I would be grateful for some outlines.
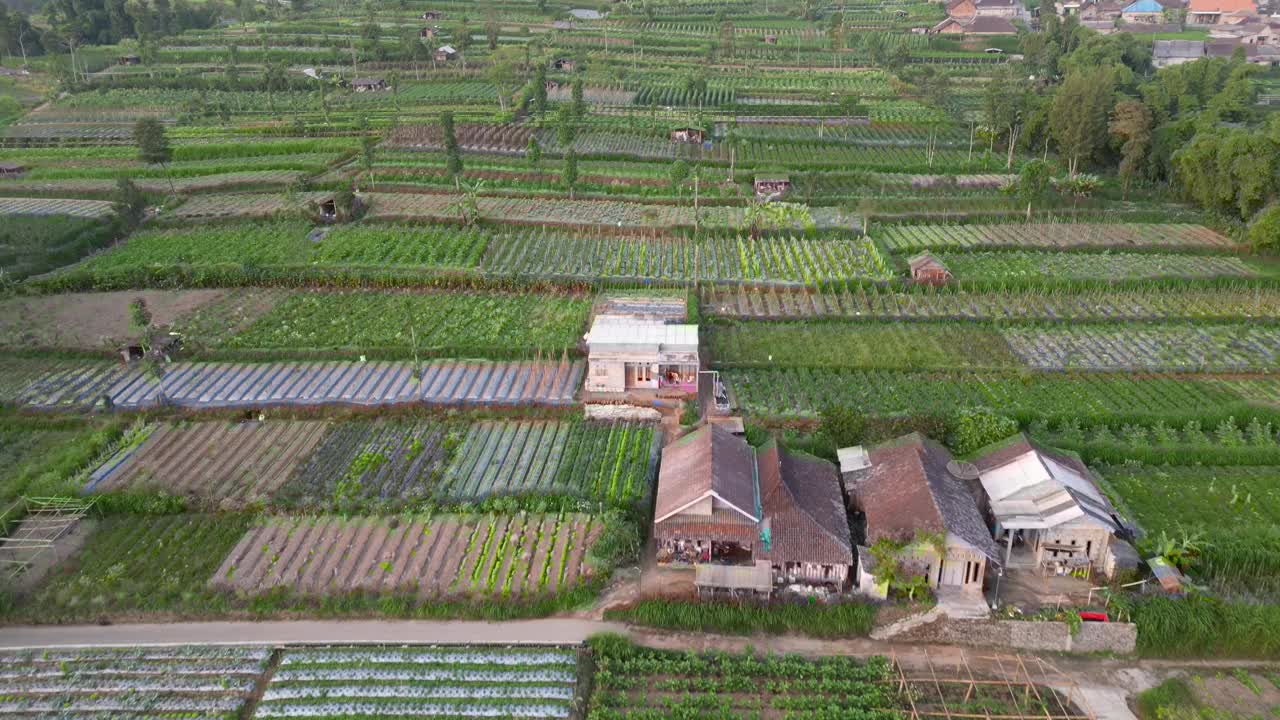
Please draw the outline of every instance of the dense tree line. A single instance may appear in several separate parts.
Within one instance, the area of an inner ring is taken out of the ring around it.
[[[1007,64],[988,87],[984,101],[984,124],[993,146],[998,144],[1008,152],[1008,168],[1013,171],[1015,147],[1046,155],[1053,148],[1070,179],[1089,167],[1116,171],[1124,194],[1135,184],[1168,185],[1183,198],[1230,222],[1251,223],[1260,228],[1249,237],[1270,246],[1280,246],[1280,237],[1263,238],[1279,213],[1268,208],[1280,194],[1280,120],[1266,121],[1256,106],[1256,86],[1251,77],[1262,70],[1246,62],[1242,50],[1230,58],[1208,58],[1159,70],[1152,68],[1150,44],[1127,33],[1100,35],[1068,19],[1046,17],[1041,32],[1022,35],[1023,60]]]

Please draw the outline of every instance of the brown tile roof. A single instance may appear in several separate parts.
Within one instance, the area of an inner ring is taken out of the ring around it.
[[[820,459],[790,454],[779,449],[775,441],[761,449],[758,456],[762,504],[771,532],[770,560],[775,564],[790,562],[851,565],[853,561],[853,548],[836,466]]]
[[[966,33],[991,35],[1000,34],[1016,34],[1017,30],[1008,19],[998,16],[987,16],[979,15],[969,22],[962,24]]]
[[[654,525],[653,537],[657,540],[671,540],[676,539],[730,541],[754,547],[759,546],[759,531],[757,523],[748,520],[736,512],[725,510],[716,510],[710,517],[688,516],[677,515]]]
[[[919,532],[950,532],[992,559],[998,559],[999,551],[978,509],[977,501],[964,481],[954,476],[948,467],[952,455],[944,448],[916,432],[873,448],[869,453],[872,465],[868,478],[857,487],[858,503],[866,515],[866,534],[869,545],[882,538],[898,541],[909,539]]]
[[[1195,13],[1252,14],[1257,13],[1257,7],[1252,0],[1190,0],[1188,11]]]
[[[655,520],[661,520],[709,495],[714,495],[757,520],[759,515],[753,450],[745,440],[716,425],[706,425],[670,444],[663,450],[656,494]]]

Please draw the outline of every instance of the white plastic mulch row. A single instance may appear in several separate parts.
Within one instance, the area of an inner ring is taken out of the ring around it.
[[[104,217],[112,213],[113,203],[108,201],[74,199],[6,197],[0,199],[0,214],[41,215],[69,215],[88,218]]]
[[[515,649],[496,648],[492,649],[459,650],[437,649],[417,651],[413,650],[357,649],[353,648],[298,651],[288,653],[282,660],[282,666],[300,666],[310,664],[360,663],[378,664],[393,663],[454,663],[522,666],[535,665],[576,665],[576,656],[573,650]]]
[[[577,655],[572,649],[504,647],[343,648],[342,647],[287,650],[255,710],[256,718],[289,718],[351,716],[392,717],[475,717],[568,718],[575,696]]]
[[[573,670],[537,669],[506,671],[477,669],[461,666],[449,668],[398,668],[354,667],[313,670],[282,668],[273,676],[273,681],[280,682],[378,681],[421,682],[456,681],[501,683],[514,682],[535,682],[552,683],[573,682],[575,675]]]
[[[584,371],[582,363],[484,362],[442,362],[425,365],[420,379],[415,378],[412,363],[335,361],[263,364],[178,362],[165,366],[159,377],[140,369],[126,370],[118,366],[96,364],[60,368],[36,379],[17,394],[16,403],[34,407],[91,406],[107,397],[116,408],[134,409],[166,404],[195,408],[216,408],[335,404],[374,405],[417,403],[471,405],[514,404],[571,405]]]
[[[398,717],[490,717],[513,718],[564,718],[569,716],[569,707],[565,705],[517,704],[487,705],[480,704],[398,703],[369,703],[328,701],[308,704],[262,705],[257,708],[254,718],[279,717],[331,717],[335,716]]]
[[[424,686],[404,684],[400,685],[369,685],[273,687],[267,689],[263,697],[263,701],[294,699],[323,698],[362,698],[465,699],[469,698],[480,699],[494,698],[538,700],[572,700],[574,693],[573,687],[566,685],[493,686],[481,687],[458,685]]]

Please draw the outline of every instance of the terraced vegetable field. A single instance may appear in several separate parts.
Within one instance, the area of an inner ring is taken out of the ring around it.
[[[580,421],[527,421],[523,422],[482,422],[471,426],[445,475],[437,496],[454,501],[483,499],[495,495],[568,495],[623,506],[647,497],[651,488],[655,435],[653,426],[630,423],[599,424]]]
[[[949,250],[959,248],[1052,248],[1063,249],[1088,247],[1180,249],[1185,248],[1230,249],[1236,245],[1222,235],[1202,226],[1185,224],[1150,224],[1061,223],[1053,224],[959,225],[948,226],[926,225],[886,225],[874,234],[890,251],[904,253],[925,250]]]
[[[885,279],[890,275],[887,264],[873,244],[862,239],[746,238],[710,238],[699,241],[601,237],[591,238],[530,232],[494,238],[480,265],[483,271],[495,274],[514,274],[548,278],[592,279],[596,278],[650,280],[689,283],[697,280],[800,284],[849,279]]]
[[[1229,412],[1236,407],[1243,418],[1254,395],[1243,395],[1209,377],[1203,380],[1139,374],[1061,373],[1035,374],[991,373],[954,374],[917,372],[798,369],[729,369],[721,374],[738,404],[752,412],[770,416],[813,415],[829,403],[843,403],[871,414],[951,413],[955,408],[982,406],[1030,417],[1071,417],[1082,418],[1195,416],[1211,408],[1217,412]],[[1280,379],[1252,379],[1260,393],[1280,387]]]
[[[220,718],[237,717],[246,707],[268,665],[272,652],[264,647],[160,647],[61,649],[6,651],[0,654],[0,712],[20,717],[151,717]]]
[[[1273,327],[1238,325],[1072,326],[1068,328],[1006,328],[1000,332],[1016,355],[1032,368],[1044,370],[1141,370],[1164,371],[1270,371],[1276,369],[1280,350],[1280,331]]]
[[[703,313],[738,319],[801,319],[814,318],[920,320],[977,320],[1050,322],[1088,320],[1107,321],[1204,320],[1225,320],[1280,317],[1280,290],[1265,286],[1249,287],[1243,284],[1237,288],[1196,289],[1192,288],[1100,289],[1040,291],[994,290],[989,292],[931,291],[922,289],[910,292],[884,290],[863,286],[831,292],[769,290],[719,286],[704,289],[701,296]]]
[[[1064,280],[1093,279],[1122,280],[1174,278],[1257,277],[1262,271],[1250,261],[1236,256],[1114,252],[1110,253],[1076,253],[1029,251],[975,251],[969,252],[949,251],[934,254],[950,269],[957,280],[1007,280],[1045,278]]]
[[[399,501],[427,498],[432,494],[459,441],[460,432],[446,424],[437,422],[355,421],[334,425],[308,459],[294,470],[276,498],[279,504],[294,506]]]
[[[409,518],[270,517],[244,535],[209,578],[210,588],[252,595],[280,588],[304,597],[355,592],[411,594],[420,599],[447,597],[515,598],[552,594],[570,589],[587,578],[591,571],[583,559],[603,527],[589,516],[573,514],[550,515],[522,513],[518,515],[485,515]]]
[[[860,718],[864,720],[894,720],[901,717],[900,699],[892,681],[892,665],[879,656],[866,662],[848,658],[803,659],[797,656],[763,658],[733,654],[702,655],[626,647],[614,642],[597,654],[597,676],[587,716],[588,720],[655,720],[673,717],[695,717],[710,720],[773,716],[807,720],[830,718]]]
[[[107,201],[72,199],[42,198],[0,197],[0,215],[51,215],[90,218],[103,218],[112,212],[112,203]]]
[[[720,366],[795,367],[838,367],[872,369],[950,369],[954,368],[999,369],[1022,367],[1038,370],[1124,370],[1214,372],[1274,371],[1280,351],[1280,332],[1271,326],[1162,324],[1057,324],[1040,327],[1019,325],[1001,326],[971,323],[881,323],[867,322],[843,325],[819,322],[716,325],[709,334],[709,350]]]
[[[104,492],[147,490],[192,498],[198,504],[229,509],[270,501],[297,467],[323,439],[330,425],[322,421],[272,421],[209,422],[158,425],[140,445],[120,453],[90,475],[85,492]]]
[[[286,650],[255,711],[253,718],[313,718],[393,716],[400,717],[483,717],[569,718],[577,691],[577,651],[573,648],[451,646],[379,648],[361,647],[333,647]]]
[[[573,402],[585,369],[581,362],[462,363],[436,362],[416,366],[409,363],[383,362],[267,363],[171,363],[159,379],[139,368],[128,369],[111,362],[64,361],[48,363],[22,359],[9,362],[11,383],[3,387],[15,404],[43,408],[88,408],[100,403],[127,410],[169,405],[193,408],[261,407],[271,405],[317,406],[322,405],[390,405],[420,402],[443,405],[505,405],[528,404],[564,405]]]
[[[490,294],[330,293],[291,294],[243,331],[223,343],[229,349],[270,351],[274,355],[295,350],[304,355],[309,349],[363,352],[399,350],[398,356],[409,357],[415,348],[421,355],[455,357],[508,357],[554,350],[556,354],[575,346],[586,329],[591,300],[585,298]]]

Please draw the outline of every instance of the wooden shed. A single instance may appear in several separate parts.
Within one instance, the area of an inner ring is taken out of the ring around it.
[[[128,55],[123,55],[118,58],[118,65],[141,65],[141,57],[135,54],[126,54]]]
[[[952,279],[952,274],[944,264],[930,253],[926,252],[910,258],[908,262],[912,281],[918,283],[939,286],[945,284]]]
[[[439,20],[443,19],[443,11],[429,10],[422,13],[421,19],[426,20]]]
[[[0,163],[0,177],[14,177],[22,175],[26,170],[26,166],[14,162],[4,161]]]
[[[685,127],[672,130],[670,134],[670,140],[674,142],[697,144],[701,144],[704,140],[705,135],[704,131],[700,128]]]
[[[425,39],[434,39],[437,34],[437,29],[433,27],[423,27],[420,31],[420,38]]]
[[[363,78],[356,78],[352,81],[351,86],[355,92],[368,92],[383,91],[388,89],[387,84],[383,78],[367,77]]]
[[[774,195],[780,195],[788,191],[791,187],[791,182],[788,175],[783,174],[781,175],[756,175],[752,184],[757,197],[766,197]]]
[[[457,53],[455,49],[449,45],[445,45],[436,49],[433,54],[434,60],[438,62],[446,62],[451,61],[456,57]]]
[[[763,42],[766,44],[774,45],[778,44],[778,35],[768,34],[763,36]]]
[[[567,72],[574,72],[576,64],[574,60],[570,58],[561,57],[553,60],[551,67],[553,70]]]

